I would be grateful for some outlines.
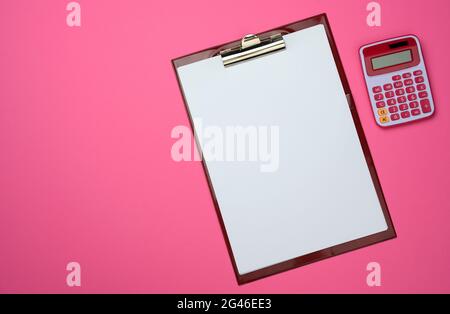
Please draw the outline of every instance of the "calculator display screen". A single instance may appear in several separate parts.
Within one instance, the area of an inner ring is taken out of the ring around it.
[[[380,57],[372,58],[371,60],[373,69],[376,70],[401,64],[411,62],[412,60],[412,55],[411,50],[406,50],[400,52],[382,56]]]

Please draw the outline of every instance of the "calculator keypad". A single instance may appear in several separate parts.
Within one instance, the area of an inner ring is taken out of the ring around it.
[[[420,115],[432,112],[432,106],[429,95],[429,89],[425,81],[422,70],[417,70],[413,71],[409,71],[400,75],[393,75],[390,82],[377,86],[372,86],[373,96],[373,102],[376,106],[376,112],[377,118],[381,124],[388,125],[392,122],[401,122],[401,120],[409,121],[418,119]]]

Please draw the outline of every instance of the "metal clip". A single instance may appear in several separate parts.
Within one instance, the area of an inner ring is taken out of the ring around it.
[[[228,66],[242,61],[257,57],[262,55],[280,50],[286,48],[284,40],[281,34],[276,34],[271,36],[267,38],[261,39],[256,35],[251,34],[245,36],[241,41],[241,45],[237,47],[227,49],[220,52],[224,66]]]

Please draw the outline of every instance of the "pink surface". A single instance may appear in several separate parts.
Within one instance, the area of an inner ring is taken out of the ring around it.
[[[382,0],[382,27],[372,29],[366,25],[366,1],[311,0],[247,1],[229,0],[227,6],[218,1],[133,1],[81,0],[82,28],[71,28],[66,25],[66,1],[16,1],[0,1],[0,292],[164,292],[173,293],[228,292],[240,293],[373,292],[450,292],[450,130],[448,33],[450,4],[447,0],[418,1]],[[356,102],[399,238],[241,286],[237,285],[201,165],[197,162],[175,163],[171,158],[171,129],[188,121],[170,59],[238,38],[247,33],[262,31],[323,12],[327,13]],[[387,130],[377,127],[370,108],[358,56],[359,46],[370,42],[411,33],[421,38],[437,110],[434,117],[428,120]],[[82,288],[69,288],[66,284],[66,263],[78,261],[82,268]],[[382,287],[370,288],[366,285],[366,265],[374,260],[382,266]]]

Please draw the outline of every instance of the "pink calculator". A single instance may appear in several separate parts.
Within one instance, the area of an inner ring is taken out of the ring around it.
[[[370,99],[377,124],[383,127],[387,127],[422,119],[433,115],[435,108],[425,64],[419,40],[416,36],[408,35],[363,46],[360,50],[361,60]]]

